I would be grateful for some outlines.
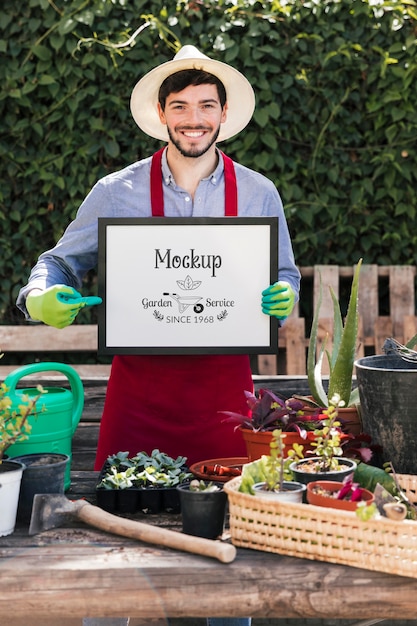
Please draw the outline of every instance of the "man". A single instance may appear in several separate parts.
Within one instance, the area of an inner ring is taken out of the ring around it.
[[[98,304],[99,299],[82,298],[79,292],[85,273],[97,264],[97,217],[106,217],[279,216],[279,264],[278,281],[265,289],[259,300],[263,312],[283,320],[290,314],[298,296],[300,275],[295,263],[281,200],[272,182],[261,175],[232,161],[217,150],[216,143],[235,135],[247,125],[253,113],[255,100],[251,85],[241,73],[226,64],[209,59],[192,46],[184,46],[173,60],[153,69],[138,82],[131,96],[131,112],[138,126],[149,135],[168,143],[163,150],[99,181],[81,205],[76,218],[53,249],[42,254],[32,272],[27,286],[20,291],[17,304],[31,318],[58,327],[69,325],[84,305]],[[109,454],[127,450],[134,454],[143,450],[149,453],[156,447],[172,456],[185,455],[190,463],[203,459],[246,456],[242,436],[219,412],[226,409],[241,413],[247,410],[244,390],[253,388],[248,355],[164,355],[114,356],[101,425],[95,469],[100,469]],[[224,621],[230,626],[249,623],[246,619]],[[210,620],[218,626],[223,620]]]

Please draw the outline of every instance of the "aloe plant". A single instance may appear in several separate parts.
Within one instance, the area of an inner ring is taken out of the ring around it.
[[[355,269],[347,313],[344,326],[338,300],[331,286],[330,291],[333,303],[334,318],[333,339],[333,348],[331,354],[326,348],[326,339],[322,345],[316,361],[319,316],[322,300],[322,290],[321,277],[318,303],[314,314],[307,357],[308,384],[313,398],[319,405],[329,407],[329,399],[337,393],[345,406],[353,406],[359,402],[358,389],[352,390],[352,377],[357,343],[358,321],[358,298],[359,278],[362,260],[360,259]],[[328,393],[324,390],[322,376],[322,364],[325,353],[329,364],[329,380]]]

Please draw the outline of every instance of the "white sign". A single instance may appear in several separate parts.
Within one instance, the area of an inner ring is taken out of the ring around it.
[[[278,251],[278,218],[226,218],[141,218],[99,219],[99,292],[105,304],[99,308],[99,353],[104,354],[269,353],[277,352],[277,320],[261,312],[261,292],[277,279]]]

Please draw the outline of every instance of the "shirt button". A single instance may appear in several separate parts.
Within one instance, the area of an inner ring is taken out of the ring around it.
[[[185,198],[185,202],[189,202],[190,201],[190,197],[186,196]]]

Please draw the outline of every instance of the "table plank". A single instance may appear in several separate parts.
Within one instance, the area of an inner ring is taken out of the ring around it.
[[[0,615],[7,615],[11,607],[16,618],[57,618],[67,616],[70,605],[72,617],[128,615],[141,618],[178,617],[229,616],[329,618],[395,618],[410,619],[416,617],[415,599],[417,592],[417,580],[344,566],[287,557],[239,548],[236,560],[228,565],[215,560],[131,540],[102,532],[75,522],[68,527],[48,531],[29,538],[26,528],[19,528],[13,536],[0,538]],[[141,521],[160,524],[179,530],[180,516],[167,514],[158,516],[138,514]]]
[[[210,559],[158,548],[84,529],[72,530],[46,532],[32,544],[19,548],[0,548],[1,581],[0,614],[6,614],[11,605],[16,617],[57,617],[67,614],[69,604],[73,616],[97,615],[106,616],[129,615],[133,617],[184,617],[212,615],[279,617],[330,617],[334,618],[415,617],[416,580],[323,563],[318,563],[247,550],[239,549],[236,561],[226,566]]]

